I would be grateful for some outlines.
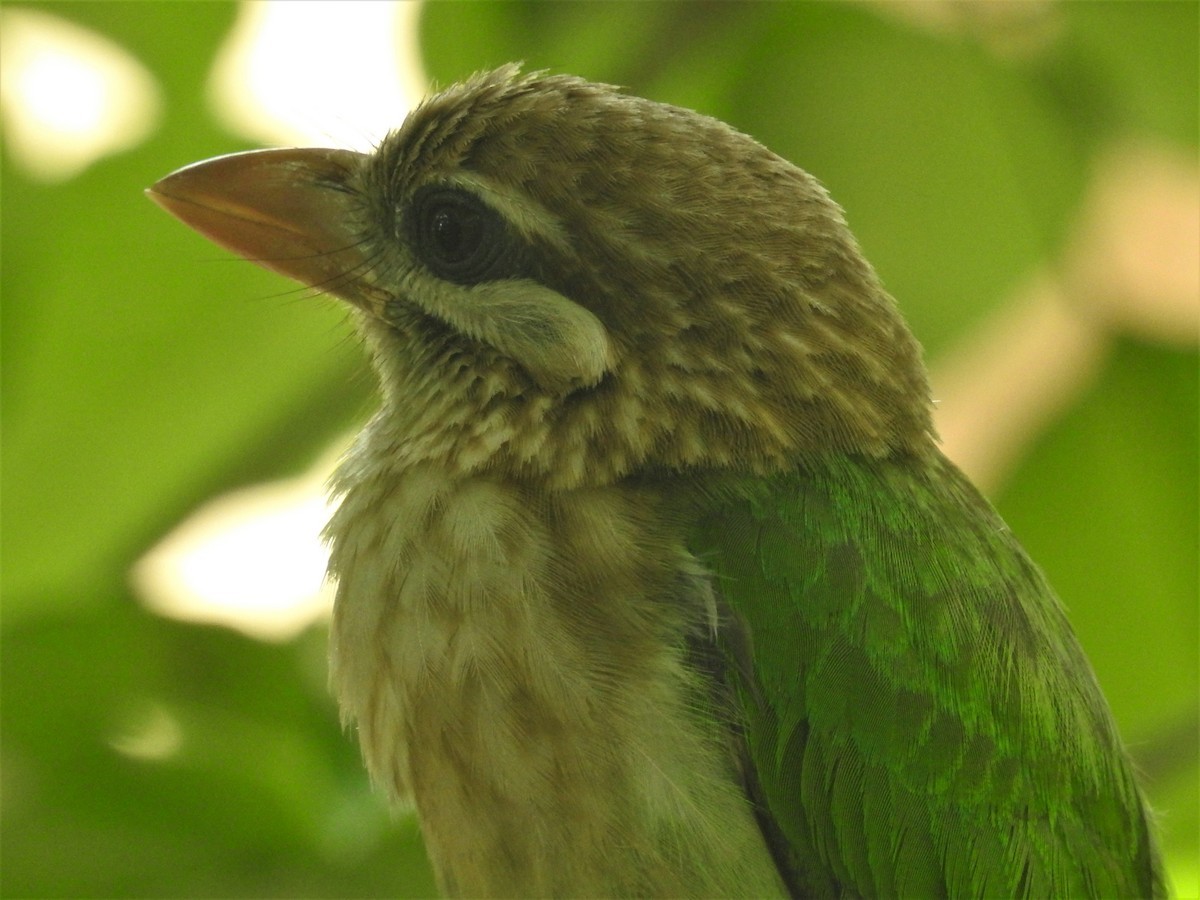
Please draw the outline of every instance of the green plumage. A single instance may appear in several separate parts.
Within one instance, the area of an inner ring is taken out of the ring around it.
[[[715,490],[696,538],[696,550],[716,574],[718,589],[753,633],[754,684],[738,684],[746,714],[746,738],[766,802],[788,842],[787,853],[803,894],[884,896],[1123,897],[1166,895],[1144,807],[1098,686],[1050,587],[991,507],[947,460],[904,457],[879,460],[839,456],[816,462],[789,474]]]

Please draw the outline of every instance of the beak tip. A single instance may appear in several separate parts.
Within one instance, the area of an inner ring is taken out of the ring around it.
[[[176,210],[177,206],[174,202],[175,198],[170,194],[163,190],[163,179],[143,189],[143,195],[161,209],[178,217]]]

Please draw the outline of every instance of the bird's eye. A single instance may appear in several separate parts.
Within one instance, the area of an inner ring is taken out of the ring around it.
[[[410,239],[418,259],[437,276],[456,283],[469,285],[505,276],[511,248],[504,222],[497,213],[471,193],[450,188],[432,187],[417,193],[410,209]]]

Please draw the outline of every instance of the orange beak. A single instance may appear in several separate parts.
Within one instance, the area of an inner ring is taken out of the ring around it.
[[[308,148],[253,151],[223,156],[189,165],[164,177],[146,190],[150,198],[185,224],[221,246],[257,264],[319,290],[333,294],[364,308],[378,304],[381,292],[363,281],[369,264],[363,250],[363,208],[350,187],[351,177],[364,163],[364,155],[345,150]]]

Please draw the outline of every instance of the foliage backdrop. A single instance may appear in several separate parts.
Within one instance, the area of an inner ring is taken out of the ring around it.
[[[331,302],[294,302],[278,278],[218,255],[143,199],[142,188],[181,163],[249,147],[221,129],[205,104],[204,77],[238,9],[233,4],[30,3],[98,31],[125,47],[157,75],[166,99],[165,120],[150,140],[59,185],[40,184],[3,157],[3,828],[0,888],[5,896],[428,896],[433,884],[411,819],[390,814],[367,786],[352,739],[342,733],[325,686],[324,631],[315,627],[288,644],[263,644],[221,628],[180,624],[145,611],[128,587],[129,564],[196,505],[228,488],[294,473],[371,408],[371,381],[341,312]],[[988,43],[1004,24],[939,33],[865,3],[435,3],[423,11],[420,36],[428,73],[441,83],[511,59],[610,82],[725,119],[816,174],[829,187],[935,362],[1038,267],[1059,257],[1100,149],[1120,135],[1152,136],[1195,155],[1197,140],[1197,5],[1069,3],[1054,9],[1055,37],[1043,48],[1006,56]],[[1197,357],[1194,339],[1183,344],[1119,334],[1096,381],[1034,441],[993,499],[1061,593],[1147,779],[1181,888],[1194,883],[1197,839]],[[180,732],[179,750],[159,760],[119,752],[119,734],[166,717]]]

